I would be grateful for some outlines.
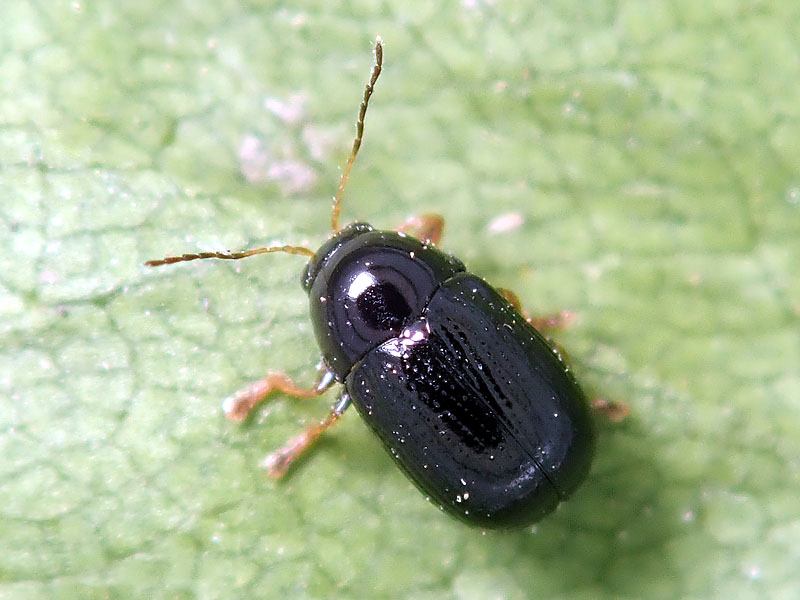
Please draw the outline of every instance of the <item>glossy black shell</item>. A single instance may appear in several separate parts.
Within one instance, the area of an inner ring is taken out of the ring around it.
[[[312,324],[325,362],[345,386],[360,414],[411,480],[440,508],[470,523],[486,527],[519,527],[538,521],[572,493],[588,474],[594,450],[594,428],[586,398],[556,351],[494,288],[470,273],[455,259],[413,238],[389,231],[375,231],[364,223],[348,226],[320,249],[307,268],[303,284],[310,296]]]

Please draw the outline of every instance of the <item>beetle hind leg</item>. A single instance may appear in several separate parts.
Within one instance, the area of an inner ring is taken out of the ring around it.
[[[503,288],[498,288],[499,293],[536,329],[541,331],[565,329],[574,321],[574,313],[566,310],[543,317],[532,317],[522,307],[518,296],[510,290]],[[602,398],[595,398],[591,403],[592,408],[612,422],[622,422],[630,412],[627,404]],[[549,343],[553,346],[562,362],[568,362],[565,352],[561,346],[548,338]]]
[[[395,231],[408,234],[416,238],[425,243],[437,246],[443,234],[444,226],[444,219],[440,215],[432,214],[424,214],[407,219],[404,223],[397,227]]]
[[[629,407],[625,403],[603,398],[594,398],[591,403],[591,407],[598,413],[602,415],[612,422],[617,423],[623,421],[628,415],[630,411]]]
[[[565,310],[540,317],[532,317],[527,311],[522,308],[519,298],[514,292],[505,288],[498,288],[498,292],[525,318],[527,322],[539,331],[562,330],[570,326],[575,319],[575,315],[571,311]]]

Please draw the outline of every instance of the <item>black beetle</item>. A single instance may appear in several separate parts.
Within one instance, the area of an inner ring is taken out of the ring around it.
[[[147,262],[149,267],[204,258],[238,259],[271,251],[311,256],[302,283],[309,296],[311,319],[322,356],[318,380],[309,388],[298,387],[284,374],[273,373],[227,400],[224,407],[230,419],[241,420],[274,389],[298,397],[316,397],[337,381],[344,386],[327,419],[303,432],[266,460],[270,475],[277,477],[352,403],[410,479],[440,508],[473,525],[502,528],[529,525],[550,512],[587,477],[596,438],[588,402],[557,350],[533,327],[534,320],[524,317],[513,293],[496,289],[466,270],[459,260],[435,248],[442,231],[442,220],[432,215],[409,221],[395,231],[379,231],[362,222],[338,228],[342,193],[361,142],[367,106],[382,66],[382,43],[376,39],[375,64],[362,101],[357,122],[357,134],[334,201],[331,238],[317,251],[295,246],[266,247],[237,253],[198,253]]]

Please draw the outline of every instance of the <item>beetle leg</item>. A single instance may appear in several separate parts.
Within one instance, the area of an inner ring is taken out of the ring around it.
[[[505,288],[498,288],[498,292],[525,318],[528,323],[538,330],[542,331],[549,330],[559,330],[567,328],[574,320],[575,316],[571,311],[565,310],[553,314],[540,317],[532,317],[527,311],[522,308],[521,303],[517,295],[513,292]]]
[[[402,224],[395,229],[395,231],[406,233],[416,238],[425,243],[437,246],[442,236],[444,227],[444,220],[440,215],[432,214],[426,214],[409,218]]]
[[[343,391],[327,416],[319,423],[308,427],[298,435],[290,439],[285,446],[268,456],[262,461],[261,466],[267,470],[268,476],[276,479],[285,475],[292,463],[316,441],[325,431],[338,421],[342,414],[349,406],[351,402],[350,395]]]
[[[521,308],[519,299],[514,292],[504,288],[497,288],[501,294],[526,320],[538,330],[557,329],[562,329],[569,325],[574,318],[574,314],[568,311],[563,311],[547,317],[539,318],[531,318],[528,313]],[[630,412],[627,404],[602,398],[596,398],[590,403],[593,409],[615,423],[624,420]],[[563,363],[569,364],[565,349],[559,344],[548,337],[548,341],[554,349]]]
[[[619,402],[602,398],[595,398],[591,403],[592,408],[599,413],[603,415],[611,421],[617,423],[625,419],[629,413],[629,407],[624,403]]]
[[[325,392],[334,382],[334,374],[321,364],[315,381],[311,386],[306,388],[298,386],[287,375],[277,372],[269,373],[266,378],[255,382],[226,399],[223,403],[223,409],[228,419],[234,421],[244,421],[255,407],[271,393],[277,391],[296,398],[313,398]]]
[[[524,311],[522,313],[528,322],[535,328],[540,331],[547,330],[562,330],[567,328],[574,321],[575,317],[574,313],[568,310],[562,310],[562,311],[541,317],[532,317]]]

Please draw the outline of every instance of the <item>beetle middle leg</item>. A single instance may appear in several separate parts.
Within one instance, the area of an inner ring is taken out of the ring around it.
[[[527,311],[522,308],[519,298],[514,292],[505,288],[497,288],[499,293],[526,319],[526,321],[539,331],[560,330],[567,328],[574,320],[575,316],[571,311],[565,310],[549,315],[541,317],[532,317]]]
[[[425,214],[407,219],[404,223],[394,229],[396,231],[405,233],[414,237],[425,243],[437,246],[442,236],[444,228],[444,220],[440,215],[432,214]]]
[[[349,406],[351,402],[350,396],[343,391],[325,418],[317,424],[312,425],[296,436],[292,438],[280,449],[267,456],[260,465],[267,470],[268,476],[276,479],[285,475],[292,463],[300,456],[329,428],[336,423],[343,413]]]

